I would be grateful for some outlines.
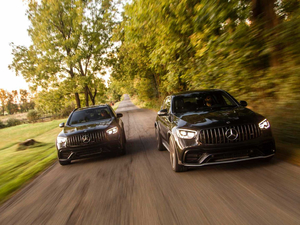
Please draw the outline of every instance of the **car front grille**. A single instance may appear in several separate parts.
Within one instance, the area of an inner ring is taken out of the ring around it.
[[[96,132],[90,133],[85,133],[68,137],[67,142],[67,146],[70,147],[84,145],[92,143],[97,143],[105,141],[105,131],[100,131]],[[86,140],[88,138],[89,141]],[[85,140],[85,143],[84,141]]]
[[[257,124],[247,124],[243,125],[231,126],[224,127],[220,127],[208,129],[204,129],[200,130],[199,139],[199,141],[203,144],[223,144],[230,143],[241,142],[257,138],[261,136],[261,131],[258,126]],[[235,129],[237,133],[237,137],[234,141],[226,137],[226,132],[231,129]]]

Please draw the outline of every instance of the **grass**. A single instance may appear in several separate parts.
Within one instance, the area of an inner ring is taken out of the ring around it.
[[[25,124],[3,129],[0,130],[0,202],[1,202],[8,198],[10,195],[24,184],[46,168],[56,159],[55,138],[62,128],[58,128],[58,124],[65,121],[64,119],[48,122],[32,124]],[[20,151],[18,143],[22,142],[32,137],[38,143]]]

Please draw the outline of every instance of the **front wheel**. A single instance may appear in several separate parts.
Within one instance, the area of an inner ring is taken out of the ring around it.
[[[124,143],[127,143],[127,141],[124,128],[123,129],[123,133]]]
[[[175,141],[173,137],[171,135],[169,143],[170,153],[170,160],[172,168],[173,171],[178,172],[182,172],[187,171],[187,167],[178,164],[178,159],[175,148]]]
[[[155,128],[156,132],[157,145],[157,149],[160,151],[166,150],[165,149],[165,148],[162,143],[161,134],[160,136],[159,128],[157,127]]]
[[[121,150],[120,154],[123,155],[127,154],[126,153],[126,138],[125,133],[123,130],[122,139],[122,143]]]
[[[62,166],[70,164],[72,162],[69,160],[65,161],[61,161],[59,160],[60,165],[62,165]]]

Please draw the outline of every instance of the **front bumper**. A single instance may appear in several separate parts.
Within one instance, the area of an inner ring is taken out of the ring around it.
[[[98,155],[109,153],[117,153],[121,152],[122,146],[120,142],[118,141],[112,141],[104,143],[91,145],[84,145],[73,147],[69,147],[58,150],[58,157],[60,161],[69,161],[77,159],[92,157]]]
[[[243,142],[237,143],[224,144],[206,145],[195,146],[191,147],[187,147],[182,149],[177,145],[176,145],[179,161],[178,163],[181,165],[194,167],[195,166],[203,166],[207,165],[227,163],[257,159],[261,159],[268,158],[274,156],[276,149],[274,139],[271,137],[267,138],[263,137],[255,140],[251,140]]]

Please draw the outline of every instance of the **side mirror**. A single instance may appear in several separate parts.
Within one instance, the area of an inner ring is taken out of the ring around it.
[[[158,111],[157,115],[158,113],[158,116],[164,116],[168,115],[168,113],[167,109],[163,109],[159,111]]]
[[[65,125],[65,123],[60,123],[59,126],[61,128],[63,128]]]
[[[121,113],[117,113],[117,118],[123,117],[123,114]]]
[[[247,102],[245,101],[240,101],[240,105],[244,107],[248,106],[247,105]]]

